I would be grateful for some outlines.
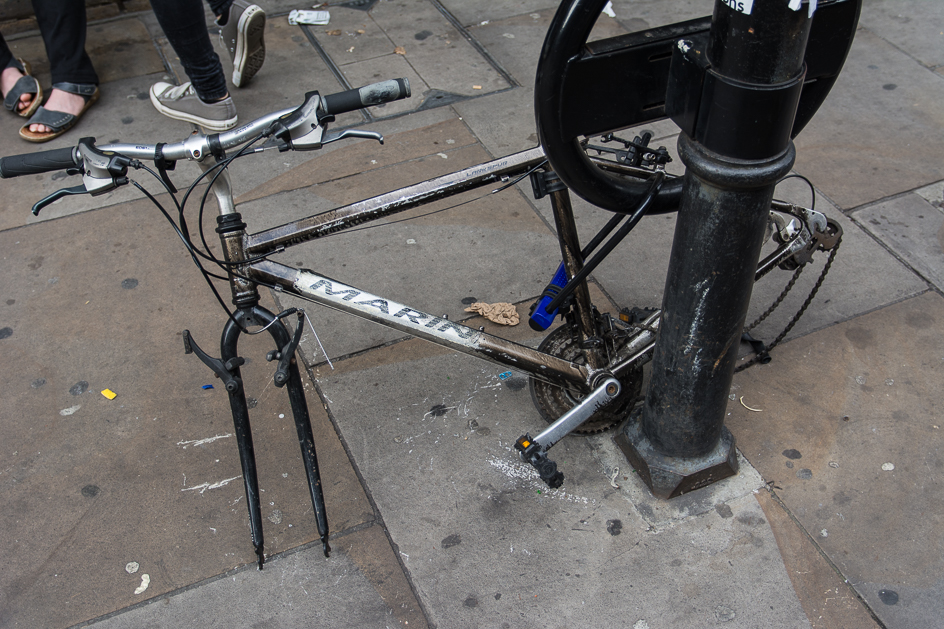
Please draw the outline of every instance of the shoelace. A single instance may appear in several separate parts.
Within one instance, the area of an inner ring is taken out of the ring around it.
[[[166,99],[175,100],[179,100],[179,99],[189,95],[196,95],[196,93],[192,86],[191,82],[187,82],[183,84],[166,90],[161,96]]]

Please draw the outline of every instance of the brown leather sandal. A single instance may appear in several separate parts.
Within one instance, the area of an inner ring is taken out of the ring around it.
[[[73,127],[92,104],[98,100],[100,93],[97,85],[85,85],[63,82],[54,84],[53,88],[81,96],[86,101],[83,109],[75,115],[62,112],[47,110],[42,106],[19,131],[20,137],[29,142],[38,143],[46,142],[61,135]],[[33,124],[39,124],[49,127],[53,131],[45,132],[34,132],[29,130],[29,126]]]

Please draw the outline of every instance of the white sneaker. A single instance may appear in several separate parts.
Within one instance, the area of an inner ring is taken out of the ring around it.
[[[206,103],[198,97],[190,82],[177,86],[164,82],[158,82],[150,87],[150,99],[155,108],[162,114],[171,118],[188,122],[198,125],[210,131],[220,132],[233,128],[239,122],[234,102],[230,96],[220,101],[213,103]]]

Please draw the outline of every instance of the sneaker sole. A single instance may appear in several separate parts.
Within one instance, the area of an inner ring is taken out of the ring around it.
[[[235,127],[238,121],[238,116],[222,121],[216,121],[171,109],[163,105],[154,93],[150,92],[150,99],[154,107],[162,114],[170,118],[195,124],[207,130],[219,132],[225,131]]]
[[[266,18],[265,12],[258,6],[254,5],[242,13],[239,20],[236,48],[234,55],[234,67],[232,79],[233,83],[236,87],[243,87],[251,80],[263,65],[265,58],[264,29]]]

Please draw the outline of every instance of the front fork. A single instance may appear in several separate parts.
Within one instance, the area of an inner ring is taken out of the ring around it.
[[[189,331],[184,331],[185,353],[194,353],[221,378],[228,393],[240,459],[250,521],[251,537],[260,570],[264,563],[264,540],[259,490],[247,402],[239,367],[246,361],[238,356],[237,345],[241,334],[246,333],[250,326],[263,326],[275,341],[277,349],[266,356],[267,360],[278,360],[278,365],[274,377],[275,387],[287,389],[320,538],[325,556],[330,554],[328,523],[308,406],[295,354],[299,343],[303,327],[303,312],[291,309],[282,315],[297,314],[295,335],[290,335],[280,318],[258,304],[259,296],[254,283],[239,274],[234,266],[228,266],[229,281],[237,309],[227,322],[222,333],[220,359],[211,358],[191,339]],[[245,262],[244,242],[246,226],[234,208],[228,172],[224,171],[215,180],[212,187],[220,207],[217,232],[220,237],[225,261],[231,265]],[[206,172],[216,163],[209,158],[199,164]]]

